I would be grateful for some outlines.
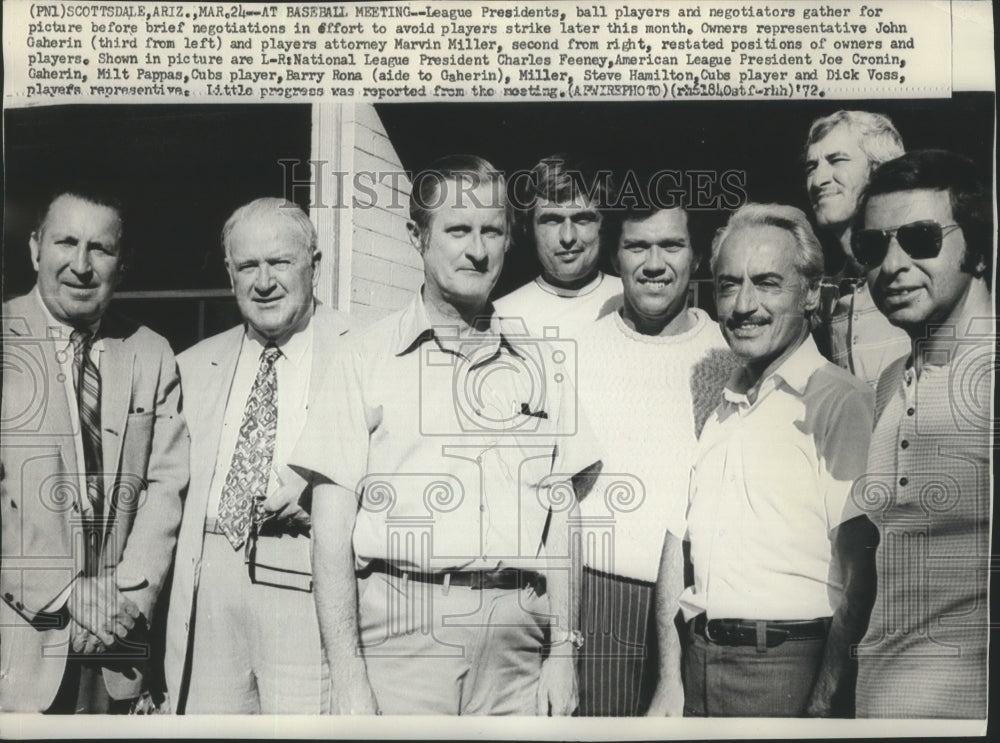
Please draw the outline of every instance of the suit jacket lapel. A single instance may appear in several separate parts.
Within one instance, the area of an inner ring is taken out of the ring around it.
[[[203,397],[201,401],[203,408],[204,444],[196,454],[197,460],[195,465],[199,470],[198,481],[203,482],[206,493],[212,484],[213,473],[217,459],[226,409],[243,340],[243,326],[238,326],[216,355],[208,360],[204,380],[195,380],[196,384],[202,385]],[[196,473],[192,472],[192,479],[196,478]]]
[[[17,343],[11,338],[20,338],[25,344],[24,355],[29,358],[39,352],[38,363],[42,366],[44,386],[24,391],[28,394],[43,396],[37,403],[41,406],[38,432],[44,435],[43,440],[55,440],[58,444],[64,471],[70,473],[78,472],[74,433],[62,369],[57,358],[57,350],[61,348],[62,340],[49,338],[48,322],[40,305],[40,300],[33,293],[12,301],[9,307],[9,316],[4,318],[5,334],[11,337],[5,343]]]

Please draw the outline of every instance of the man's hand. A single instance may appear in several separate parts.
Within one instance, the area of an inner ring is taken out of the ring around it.
[[[67,605],[71,618],[85,630],[96,636],[106,648],[111,646],[119,639],[124,639],[131,631],[142,614],[136,604],[121,593],[115,584],[115,578],[113,570],[106,570],[93,577],[79,577],[75,580]]]
[[[103,653],[106,649],[100,638],[87,630],[81,625],[74,620],[70,619],[70,643],[72,651],[77,654],[83,654],[87,655]]]
[[[307,484],[306,480],[290,469],[285,468],[285,472],[278,477],[279,487],[264,501],[262,505],[265,512],[273,515],[276,520],[280,522],[291,524],[303,531],[308,530],[311,522],[310,515],[298,504]]]
[[[578,703],[577,675],[574,658],[568,644],[555,648],[553,653],[542,664],[537,696],[537,715],[542,716],[569,716],[576,710]]]
[[[678,717],[683,716],[684,700],[684,692],[679,673],[674,679],[666,680],[661,679],[655,691],[646,715],[654,717]]]

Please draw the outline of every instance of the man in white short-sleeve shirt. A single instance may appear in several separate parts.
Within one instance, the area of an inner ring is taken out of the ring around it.
[[[727,342],[743,363],[726,385],[722,401],[703,429],[693,462],[688,519],[695,582],[680,597],[691,641],[684,663],[685,714],[693,716],[790,716],[849,714],[854,682],[849,652],[864,631],[874,589],[870,551],[873,527],[851,498],[851,484],[864,470],[872,420],[872,390],[864,383],[822,358],[809,334],[809,315],[818,307],[822,251],[802,211],[787,206],[749,204],[734,213],[713,244],[712,262],[720,322]]]
[[[291,461],[315,482],[313,509],[316,603],[332,680],[334,713],[570,715],[577,701],[574,649],[580,642],[570,590],[569,520],[575,509],[574,477],[597,463],[599,457],[577,410],[568,351],[506,330],[487,303],[509,247],[504,177],[482,158],[460,155],[441,159],[414,177],[408,232],[424,263],[424,287],[406,308],[372,325],[330,371],[337,382],[322,390]]]

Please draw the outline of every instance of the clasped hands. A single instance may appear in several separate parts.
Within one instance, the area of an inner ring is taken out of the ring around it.
[[[114,569],[108,568],[93,577],[78,577],[75,581],[66,606],[70,616],[70,645],[73,652],[81,654],[91,654],[106,653],[120,642],[128,638],[134,641],[143,635],[148,628],[146,619],[137,605],[122,593],[122,588],[136,588],[136,581],[123,579],[117,576]]]

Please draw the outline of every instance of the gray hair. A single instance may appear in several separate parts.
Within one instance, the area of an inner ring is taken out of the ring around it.
[[[306,213],[296,204],[281,198],[273,197],[263,197],[254,200],[236,209],[226,222],[222,229],[221,240],[224,253],[228,257],[230,236],[232,232],[239,223],[254,218],[273,215],[286,219],[301,232],[304,241],[308,246],[311,254],[316,252],[318,240],[315,228]]]
[[[794,237],[797,248],[795,265],[812,289],[818,286],[822,278],[824,270],[824,260],[821,245],[803,211],[791,206],[776,204],[749,203],[732,213],[726,225],[718,230],[712,243],[710,267],[714,276],[722,243],[733,230],[755,226],[772,226],[787,231]]]
[[[845,125],[858,135],[860,149],[864,152],[872,167],[901,156],[905,152],[899,132],[887,116],[873,112],[849,110],[838,110],[832,114],[814,120],[810,127],[803,153],[812,145],[823,139],[832,129],[841,124]]]

